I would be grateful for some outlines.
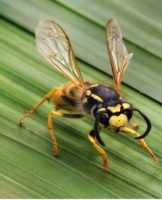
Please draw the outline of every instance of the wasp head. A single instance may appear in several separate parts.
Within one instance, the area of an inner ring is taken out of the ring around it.
[[[105,103],[94,106],[91,111],[95,119],[94,129],[95,135],[97,139],[100,144],[104,145],[104,144],[99,134],[99,127],[102,126],[106,127],[110,127],[117,131],[117,132],[120,131],[120,128],[126,126],[126,125],[132,117],[133,116],[133,112],[136,111],[143,117],[147,125],[147,127],[144,133],[141,135],[134,138],[139,139],[143,138],[150,132],[151,128],[151,124],[150,121],[145,114],[138,109],[133,107],[132,105],[125,100],[118,99],[117,101],[105,104]]]
[[[99,104],[93,107],[91,111],[93,116],[96,118],[96,116],[98,116],[100,124],[101,124],[106,127],[108,127],[106,126],[112,127],[115,129],[117,129],[126,125],[126,124],[131,118],[133,114],[133,113],[132,109],[131,111],[132,105],[126,101],[118,99],[118,100],[112,102],[107,103]]]

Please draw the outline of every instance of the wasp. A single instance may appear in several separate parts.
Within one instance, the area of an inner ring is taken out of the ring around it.
[[[109,57],[113,76],[114,86],[111,86],[97,83],[95,84],[84,80],[77,63],[71,43],[67,35],[61,26],[55,22],[47,19],[39,22],[35,32],[36,38],[36,46],[39,53],[51,66],[65,76],[69,82],[58,87],[54,87],[51,91],[40,100],[40,102],[22,116],[19,121],[19,125],[22,125],[24,119],[34,112],[46,101],[51,101],[54,105],[53,109],[49,112],[47,124],[52,141],[53,154],[57,157],[59,152],[55,133],[53,125],[53,117],[58,116],[58,117],[75,118],[82,118],[87,115],[91,115],[94,121],[94,125],[88,136],[89,141],[101,156],[103,161],[103,167],[104,171],[108,171],[108,161],[106,152],[102,146],[106,146],[105,145],[100,135],[101,128],[108,128],[116,132],[121,132],[135,136],[135,137],[143,148],[148,152],[155,161],[159,161],[152,151],[146,143],[143,138],[148,135],[151,129],[151,123],[147,116],[122,96],[121,91],[121,84],[124,73],[134,53],[128,53],[123,40],[121,29],[118,23],[115,19],[111,19],[107,22],[106,29],[106,39]],[[147,127],[144,133],[140,134],[134,129],[138,127],[138,124],[130,122],[134,112],[138,112],[146,123]]]

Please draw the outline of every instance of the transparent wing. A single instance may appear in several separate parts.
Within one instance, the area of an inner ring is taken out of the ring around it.
[[[36,43],[37,49],[41,56],[47,61],[57,70],[62,74],[68,79],[77,85],[77,86],[82,87],[83,83],[84,82],[79,68],[76,61],[72,47],[70,41],[68,37],[64,31],[56,22],[49,20],[42,20],[44,21],[40,21],[35,31],[36,37]]]
[[[125,71],[129,63],[131,58],[132,58],[133,54],[131,53],[128,54],[122,38],[122,33],[117,21],[115,19],[111,19],[107,22],[106,29],[106,36],[108,51],[109,56],[112,70],[113,74],[113,78],[115,83],[115,86],[116,90],[120,92],[121,90],[121,84],[123,77]]]

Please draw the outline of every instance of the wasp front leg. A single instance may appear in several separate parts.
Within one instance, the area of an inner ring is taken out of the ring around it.
[[[52,142],[53,147],[52,145],[52,147],[54,156],[57,157],[59,152],[58,151],[57,141],[54,129],[53,122],[52,118],[55,116],[63,117],[72,118],[81,118],[85,116],[83,114],[79,114],[63,113],[59,111],[55,108],[53,108],[55,109],[51,111],[48,115],[48,124],[47,122],[48,126],[49,132],[51,136]]]
[[[154,161],[159,162],[159,160],[155,155],[153,152],[148,146],[144,140],[145,139],[137,139],[138,141],[145,150],[146,148],[146,151],[150,154]],[[139,135],[136,131],[126,127],[122,127],[121,126],[120,131],[126,133],[133,135],[139,136]]]
[[[129,124],[128,125],[133,128],[138,129],[139,128],[139,124],[138,124],[134,122],[129,122]]]
[[[93,146],[102,157],[103,163],[103,169],[104,171],[108,171],[108,162],[106,152],[103,148],[96,143],[96,138],[94,132],[94,130],[93,130],[89,133],[88,138],[90,142],[91,142]]]

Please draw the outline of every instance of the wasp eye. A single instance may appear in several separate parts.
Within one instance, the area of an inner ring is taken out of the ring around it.
[[[123,111],[123,115],[124,113],[127,117],[129,121],[130,120],[133,114],[132,110],[128,109],[127,109]]]
[[[108,125],[108,114],[106,113],[101,113],[100,116],[100,123],[101,123],[106,126]]]

